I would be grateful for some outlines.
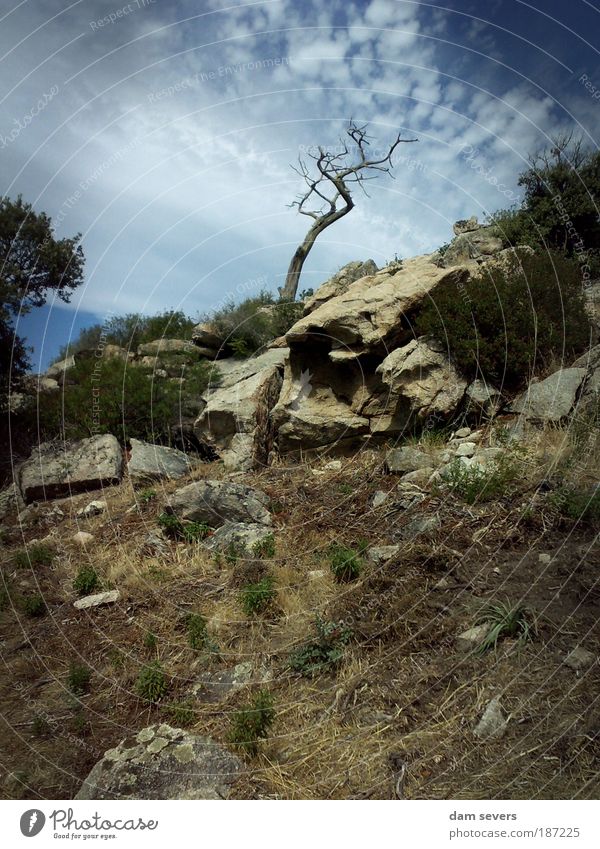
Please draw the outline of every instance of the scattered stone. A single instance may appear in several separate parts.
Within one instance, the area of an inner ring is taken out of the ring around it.
[[[148,532],[140,547],[140,553],[144,556],[148,556],[167,557],[170,553],[170,547],[167,538],[161,530]]]
[[[490,625],[487,623],[483,623],[467,630],[457,636],[456,641],[457,648],[464,651],[471,651],[476,649],[480,646],[490,630]]]
[[[29,458],[21,467],[19,478],[20,489],[26,502],[49,500],[55,498],[70,496],[74,493],[118,483],[122,475],[122,451],[116,438],[108,433],[81,440],[70,445],[50,443],[43,443],[36,447]]]
[[[245,769],[241,760],[212,739],[191,734],[181,729],[162,724],[142,729],[136,736],[122,741],[114,748],[106,751],[103,758],[94,766],[75,797],[79,800],[142,799],[155,800],[179,800],[224,799],[228,797],[232,786]]]
[[[386,470],[391,473],[404,473],[431,467],[431,458],[423,452],[410,446],[406,446],[393,449],[387,454],[385,461]]]
[[[368,549],[367,556],[369,561],[375,565],[378,566],[397,556],[401,549],[401,545],[386,545],[382,546],[378,546]]]
[[[99,515],[107,509],[107,502],[103,500],[96,500],[91,502],[77,511],[76,516],[79,519],[84,519]]]
[[[268,510],[269,498],[262,492],[242,484],[210,480],[200,480],[177,490],[167,499],[167,508],[181,519],[205,523],[212,527],[218,527],[226,523],[242,522],[246,523],[270,525],[272,520]]]
[[[424,489],[428,486],[431,476],[434,472],[434,467],[425,467],[411,472],[406,473],[403,477],[401,482],[398,485],[398,487],[410,484]]]
[[[130,442],[131,450],[130,458],[127,464],[127,469],[129,476],[133,481],[140,482],[164,479],[177,479],[186,475],[192,470],[192,464],[190,458],[183,452],[178,449],[151,444],[132,438]]]
[[[455,456],[460,457],[470,457],[474,456],[477,447],[474,442],[465,442],[460,444],[457,448],[455,452]]]
[[[552,559],[552,556],[548,553],[540,553],[538,556],[538,561],[542,564],[546,565],[550,563]]]
[[[332,471],[340,471],[342,468],[342,460],[331,460],[325,464],[324,469]]]
[[[94,541],[94,536],[90,533],[82,531],[78,531],[72,538],[72,541],[84,547]]]
[[[376,491],[373,496],[371,504],[373,508],[377,508],[384,504],[388,498],[388,493],[384,491]]]
[[[249,684],[265,683],[271,679],[272,675],[266,668],[255,669],[252,661],[245,661],[231,668],[214,672],[204,672],[201,681],[192,687],[192,694],[205,702],[214,703],[222,701],[229,693],[234,692]]]
[[[496,739],[502,737],[505,733],[508,722],[504,715],[500,705],[500,697],[494,697],[488,704],[479,722],[474,729],[475,736],[483,740],[488,739]]]
[[[441,528],[441,518],[436,514],[431,516],[415,516],[402,530],[402,536],[404,539],[411,540],[421,536],[430,536]]]
[[[470,436],[472,432],[470,427],[462,427],[454,432],[452,439],[461,439]]]
[[[530,383],[526,391],[517,397],[510,406],[510,411],[521,414],[524,418],[544,422],[557,422],[567,417],[572,411],[575,405],[578,391],[587,373],[586,368],[567,368],[559,370],[542,381]]]
[[[251,552],[255,545],[259,544],[272,534],[271,529],[263,524],[238,522],[240,523],[227,523],[218,528],[205,542],[205,547],[210,550],[225,551],[233,546],[238,553]]]
[[[79,599],[74,602],[73,605],[76,609],[81,610],[106,604],[113,603],[119,600],[120,594],[118,590],[112,590],[94,594]]]
[[[595,661],[595,654],[580,646],[578,646],[566,656],[564,661],[565,665],[577,672],[589,667]]]
[[[320,569],[318,570],[311,570],[307,573],[310,580],[317,580],[323,578],[327,574],[327,570]]]

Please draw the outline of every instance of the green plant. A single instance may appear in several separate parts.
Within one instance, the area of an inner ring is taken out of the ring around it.
[[[201,540],[210,534],[211,528],[204,523],[192,522],[183,523],[175,514],[163,513],[158,518],[159,525],[169,538],[183,540],[189,543]]]
[[[23,610],[28,616],[35,617],[42,617],[47,611],[47,607],[43,597],[39,594],[36,594],[24,597],[22,600],[22,606]]]
[[[165,696],[168,691],[168,682],[164,671],[159,661],[155,660],[145,665],[144,665],[140,671],[136,684],[136,689],[139,696],[145,700],[154,703],[158,702]]]
[[[340,543],[334,542],[329,546],[328,555],[330,568],[335,578],[339,582],[348,582],[356,580],[359,576],[362,568],[362,561],[358,553],[352,548]]]
[[[195,650],[199,650],[206,647],[208,642],[208,637],[205,617],[198,613],[191,613],[186,616],[186,625],[190,647]]]
[[[288,663],[292,670],[309,677],[324,672],[330,671],[336,667],[344,656],[344,648],[349,642],[352,636],[352,631],[342,622],[324,621],[318,617],[315,621],[315,638],[308,641],[291,653]]]
[[[529,620],[529,613],[523,605],[511,603],[507,601],[491,603],[484,608],[476,624],[487,624],[491,627],[483,640],[476,650],[477,654],[482,654],[491,649],[495,649],[499,641],[504,638],[516,638],[519,645],[531,639],[534,632],[534,626]]]
[[[253,544],[252,553],[255,558],[265,558],[272,559],[275,555],[275,540],[273,534],[269,534],[262,539]]]
[[[257,754],[260,741],[266,739],[275,719],[275,713],[273,699],[269,692],[262,689],[255,697],[250,705],[234,714],[229,740],[233,745],[253,757]]]
[[[250,616],[264,612],[270,606],[276,595],[272,576],[266,576],[258,582],[247,585],[241,589],[240,597],[241,605],[246,615]]]
[[[32,730],[35,735],[39,737],[45,736],[50,733],[51,729],[50,723],[48,721],[45,717],[40,715],[36,715],[33,720],[32,725]]]
[[[504,456],[490,465],[482,466],[477,464],[465,465],[460,458],[455,458],[440,475],[442,483],[469,504],[474,504],[479,501],[488,501],[503,497],[509,494],[512,486],[519,476],[519,468],[516,458]]]
[[[138,499],[142,504],[146,504],[153,500],[157,498],[157,494],[156,489],[148,488],[140,491],[138,495]]]
[[[182,534],[185,541],[189,543],[196,542],[204,539],[211,533],[211,529],[206,523],[188,522],[187,524],[183,525]]]
[[[340,494],[345,495],[351,495],[355,493],[355,488],[352,484],[345,482],[340,482],[337,487]]]
[[[143,641],[144,647],[150,650],[155,650],[157,645],[157,639],[154,633],[148,631],[145,636]]]
[[[550,501],[562,517],[588,524],[596,524],[600,519],[600,489],[585,491],[569,485],[564,485],[551,494]]]
[[[92,673],[88,666],[73,661],[69,669],[67,680],[67,684],[70,691],[75,695],[83,695],[89,688]]]
[[[185,701],[163,706],[164,709],[176,727],[188,726],[192,724],[196,717],[196,711],[194,704],[190,699]]]
[[[55,551],[50,547],[42,543],[37,543],[16,553],[14,558],[15,566],[19,568],[50,566],[55,556]]]
[[[235,566],[238,560],[243,554],[243,549],[239,547],[232,541],[227,547],[224,553],[225,561],[228,566]]]
[[[88,595],[101,586],[100,578],[94,568],[90,564],[81,566],[74,580],[73,585],[74,589],[81,595]]]

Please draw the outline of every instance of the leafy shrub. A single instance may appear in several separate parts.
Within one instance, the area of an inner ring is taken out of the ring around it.
[[[155,660],[142,667],[136,683],[136,689],[139,696],[145,700],[154,703],[158,702],[165,696],[168,691],[168,682],[165,674],[159,661]]]
[[[19,568],[48,566],[52,563],[55,553],[52,548],[42,543],[38,543],[20,551],[15,554],[15,565]]]
[[[93,567],[90,564],[81,566],[74,580],[73,585],[74,589],[82,596],[90,594],[95,590],[99,588],[101,584],[99,576]]]
[[[445,343],[451,358],[460,370],[469,378],[482,377],[494,384],[516,389],[526,384],[532,375],[543,370],[556,358],[563,360],[574,356],[585,350],[589,337],[589,321],[586,315],[580,273],[576,263],[559,255],[537,254],[488,266],[486,272],[469,280],[459,289],[452,283],[436,289],[433,300],[423,310],[416,322],[418,333],[432,335]]]
[[[290,655],[289,664],[291,669],[307,677],[332,670],[339,664],[344,654],[344,648],[353,636],[351,630],[345,626],[343,622],[324,621],[317,617],[315,624],[316,637],[298,648]]]
[[[273,339],[284,334],[302,316],[303,302],[280,302],[270,293],[263,291],[256,296],[236,304],[232,301],[212,315],[206,317],[225,341],[225,345],[235,356],[248,357]]]
[[[186,616],[186,624],[189,643],[192,649],[199,650],[206,647],[208,641],[208,637],[205,618],[201,614],[195,613],[191,613]]]
[[[359,555],[354,549],[339,543],[333,542],[329,548],[328,553],[330,568],[335,578],[339,582],[348,582],[356,580],[360,574],[362,566],[362,561]]]
[[[269,607],[276,596],[273,579],[271,576],[266,576],[258,582],[249,584],[242,588],[240,596],[241,604],[244,611],[248,616],[261,613]]]
[[[175,540],[183,540],[189,543],[198,541],[203,539],[211,533],[211,528],[204,523],[192,522],[185,523],[173,514],[163,513],[158,517],[158,523],[168,537]]]
[[[266,739],[275,719],[275,712],[271,695],[268,691],[262,690],[256,696],[250,705],[234,714],[230,736],[230,742],[252,757],[257,754],[260,741]]]
[[[23,610],[28,616],[35,617],[41,617],[46,613],[47,609],[46,603],[40,594],[36,594],[24,597],[22,600],[22,606]]]
[[[149,488],[140,491],[137,496],[138,500],[143,504],[147,504],[157,498],[157,493],[155,489]]]
[[[564,485],[551,495],[551,502],[563,517],[588,524],[597,524],[600,520],[600,489],[596,489],[592,492],[580,490],[575,487]]]
[[[73,662],[70,667],[67,680],[67,684],[70,691],[75,695],[83,695],[88,689],[92,673],[90,669],[85,665]]]
[[[145,648],[152,650],[156,649],[157,643],[157,638],[155,634],[149,631],[145,635],[143,643]]]
[[[190,699],[182,702],[172,704],[164,707],[164,709],[176,727],[183,727],[191,725],[194,721],[196,717],[196,712],[194,704]]]
[[[442,482],[469,504],[474,504],[479,501],[488,501],[506,496],[511,491],[511,486],[519,476],[518,462],[514,458],[502,457],[493,464],[483,466],[475,464],[467,466],[458,457],[451,462],[448,469],[441,473]]]
[[[490,624],[490,629],[486,636],[477,649],[477,653],[482,654],[491,649],[495,649],[499,641],[504,638],[517,638],[519,645],[531,639],[534,631],[534,626],[529,622],[527,609],[521,605],[514,605],[507,601],[493,603],[485,607],[479,619],[477,624]]]
[[[275,540],[273,534],[269,534],[262,539],[256,542],[252,549],[253,556],[257,558],[265,558],[272,559],[275,555]]]

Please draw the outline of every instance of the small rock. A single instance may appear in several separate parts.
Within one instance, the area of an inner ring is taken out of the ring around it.
[[[323,578],[327,574],[326,570],[321,569],[317,570],[311,570],[307,573],[310,580],[315,580]]]
[[[428,536],[441,528],[441,519],[437,514],[432,516],[416,516],[402,529],[402,535],[404,539],[412,540],[420,536]]]
[[[431,476],[434,471],[434,467],[426,467],[407,473],[403,476],[401,483],[404,484],[413,484],[421,488],[425,488],[429,483]]]
[[[156,556],[165,557],[169,555],[170,551],[170,547],[167,538],[161,530],[153,531],[147,534],[140,548],[140,553],[145,556]]]
[[[119,600],[120,594],[118,590],[111,590],[100,593],[87,596],[77,600],[72,604],[76,609],[81,610],[105,604],[113,603]]]
[[[474,729],[475,736],[481,739],[493,739],[498,738],[504,735],[508,722],[504,715],[500,706],[500,697],[494,697],[488,704],[479,722]]]
[[[458,457],[472,457],[475,453],[477,447],[475,443],[471,442],[464,442],[459,445],[456,450],[455,455]]]
[[[490,625],[486,623],[483,623],[467,630],[456,637],[456,645],[460,650],[469,651],[477,649],[481,644],[487,635],[490,629]]]
[[[253,547],[272,535],[272,530],[264,525],[256,523],[233,522],[222,525],[204,543],[206,548],[213,551],[226,551],[232,544],[238,552],[251,551]]]
[[[383,546],[379,546],[370,548],[367,553],[368,560],[375,565],[380,565],[398,554],[401,547],[400,545],[387,545]]]
[[[94,500],[84,507],[79,509],[76,514],[76,518],[89,518],[103,513],[107,508],[107,502],[103,500]]]
[[[79,531],[72,537],[72,541],[82,546],[85,546],[89,544],[94,540],[94,536],[87,532]]]
[[[383,491],[376,491],[372,499],[372,507],[377,508],[381,506],[388,498],[388,493]]]
[[[578,646],[569,653],[565,658],[564,663],[570,668],[576,671],[580,671],[591,665],[595,659],[595,655],[589,651],[580,646]]]
[[[457,438],[460,439],[465,437],[469,437],[471,434],[471,428],[467,427],[464,427],[459,429],[453,434],[453,438]]]
[[[402,473],[411,472],[419,469],[431,467],[431,460],[426,454],[419,450],[410,446],[404,446],[404,447],[393,449],[386,455],[385,466],[388,472],[393,473]]]
[[[328,470],[339,471],[342,469],[342,464],[341,460],[333,460],[325,463],[324,469]]]
[[[548,553],[540,553],[538,557],[538,561],[542,564],[546,565],[550,563],[552,559],[552,556]]]

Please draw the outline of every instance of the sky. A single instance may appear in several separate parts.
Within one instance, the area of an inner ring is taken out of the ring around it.
[[[592,148],[597,148],[600,108],[600,3],[587,0],[443,0],[433,3],[410,0],[268,0],[239,4],[231,0],[133,0],[122,5],[121,0],[0,0],[0,191],[9,198],[21,194],[35,209],[51,215],[57,237],[81,233],[86,262],[85,280],[68,305],[53,300],[18,323],[33,349],[32,367],[41,369],[80,328],[122,313],[178,309],[200,316],[223,304],[282,286],[289,261],[309,222],[290,205],[303,187],[291,165],[316,145],[335,146],[351,120],[368,125],[373,150],[385,149],[398,133],[419,141],[398,146],[392,179],[383,175],[368,185],[368,196],[355,192],[355,209],[320,236],[305,266],[300,288],[316,287],[349,260],[372,258],[380,266],[390,259],[429,252],[451,239],[453,221],[519,204],[518,175],[531,153],[549,144],[553,135],[574,128]]]

